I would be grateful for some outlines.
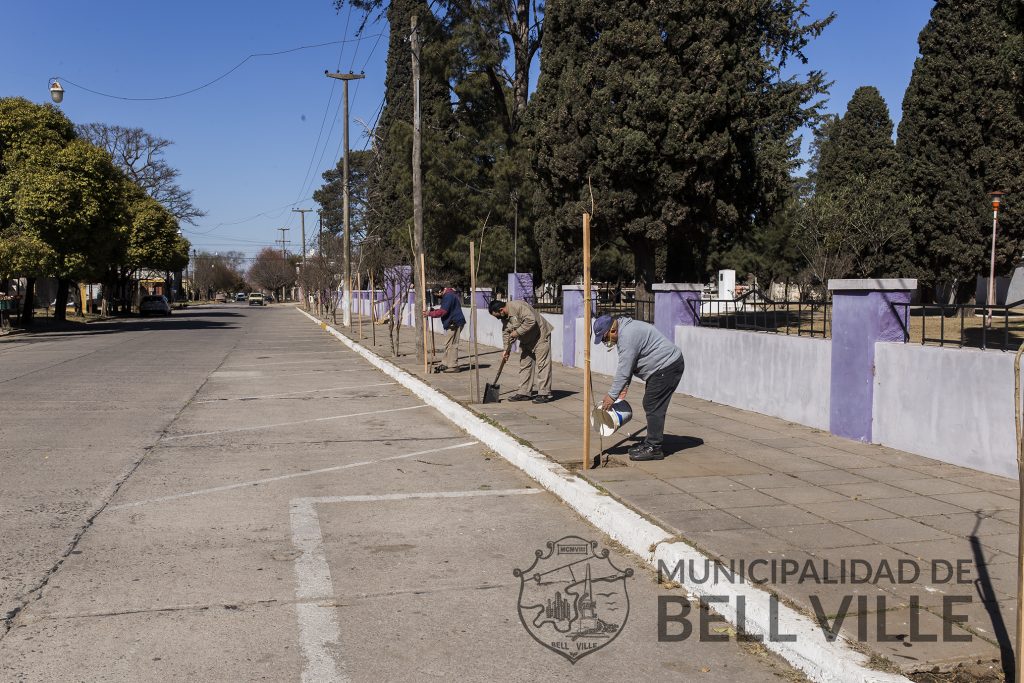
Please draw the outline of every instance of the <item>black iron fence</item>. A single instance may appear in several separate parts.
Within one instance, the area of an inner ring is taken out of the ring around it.
[[[831,338],[832,326],[832,304],[829,300],[789,301],[776,302],[765,298],[755,289],[735,299],[715,299],[689,302],[692,311],[700,326],[716,328],[826,338]]]
[[[904,342],[944,347],[992,349],[1007,351],[1018,349],[1024,339],[1024,300],[1002,305],[953,304],[949,305],[927,304],[891,303],[890,307],[898,320],[904,336]]]

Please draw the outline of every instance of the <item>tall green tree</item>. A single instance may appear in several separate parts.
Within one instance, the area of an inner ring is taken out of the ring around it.
[[[908,215],[916,200],[901,187],[901,169],[893,138],[893,124],[885,101],[875,86],[862,86],[855,91],[843,116],[829,120],[818,130],[815,141],[814,167],[811,175],[815,188],[814,196],[807,200],[800,233],[807,237],[807,225],[819,224],[822,216],[836,216],[839,220],[829,223],[829,230],[840,230],[849,234],[830,242],[849,250],[833,263],[844,263],[843,268],[825,273],[825,269],[812,267],[818,277],[840,277],[851,274],[861,277],[893,277],[907,274],[912,240],[908,222]],[[800,246],[805,253],[816,250],[814,244]],[[820,261],[819,256],[807,259],[812,263]]]
[[[790,176],[798,161],[797,129],[815,118],[826,84],[822,73],[784,77],[782,71],[790,59],[804,60],[803,50],[832,20],[806,21],[806,0],[679,0],[663,3],[641,3],[630,0],[582,0],[549,5],[545,19],[540,77],[530,112],[531,140],[538,183],[539,241],[545,272],[565,283],[580,271],[580,214],[591,207],[590,184],[596,204],[594,227],[599,235],[621,235],[632,250],[642,285],[666,279],[704,280],[713,251],[724,251],[759,222],[768,222],[789,194]]]
[[[58,278],[56,318],[63,319],[71,280],[94,276],[117,258],[120,243],[118,227],[123,224],[125,211],[124,176],[114,165],[108,153],[83,140],[74,140],[64,147],[50,154],[36,156],[14,172],[18,178],[13,204],[17,223],[26,234],[37,236],[54,250],[52,274]]]
[[[991,235],[991,211],[986,194],[993,190],[1006,191],[1019,198],[1024,194],[1024,105],[1022,100],[1024,59],[1021,48],[1024,25],[1021,3],[1014,0],[938,0],[918,40],[920,51],[904,101],[897,148],[905,168],[906,190],[923,199],[909,216],[915,240],[915,257],[923,284],[946,287],[970,282],[977,274],[987,273]],[[1024,213],[1019,201],[1009,201],[1001,216],[997,255],[997,275],[1006,273],[1024,245]]]
[[[61,111],[52,105],[37,105],[24,98],[0,98],[0,262],[4,263],[0,278],[25,277],[27,282],[23,304],[22,323],[30,323],[34,302],[34,284],[36,279],[49,274],[53,267],[55,255],[53,250],[39,235],[28,230],[19,222],[14,201],[19,182],[24,175],[18,171],[37,157],[53,154],[75,138],[74,126]]]

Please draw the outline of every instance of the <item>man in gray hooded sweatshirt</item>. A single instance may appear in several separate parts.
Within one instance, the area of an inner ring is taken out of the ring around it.
[[[684,373],[684,361],[681,351],[652,325],[626,317],[613,318],[605,314],[593,322],[594,344],[604,343],[609,349],[615,347],[618,351],[617,371],[608,394],[604,396],[602,408],[607,411],[614,402],[626,397],[631,379],[635,375],[646,383],[643,405],[647,418],[647,439],[629,450],[630,459],[635,461],[658,460],[665,458],[662,448],[666,415],[672,396]]]

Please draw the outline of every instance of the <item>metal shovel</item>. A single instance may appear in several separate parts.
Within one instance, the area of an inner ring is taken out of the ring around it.
[[[497,384],[506,362],[506,358],[510,351],[510,345],[505,348],[502,359],[493,383],[489,383],[485,384],[483,400],[483,404],[500,402],[500,385]]]

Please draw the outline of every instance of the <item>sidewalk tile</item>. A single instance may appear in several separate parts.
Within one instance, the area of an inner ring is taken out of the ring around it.
[[[679,489],[663,481],[656,479],[640,479],[642,480],[620,481],[609,481],[605,483],[605,488],[620,497],[626,496],[645,495],[651,495],[680,493]]]
[[[830,521],[837,522],[858,521],[896,518],[895,514],[887,511],[865,502],[845,498],[835,501],[797,503],[801,508]]]
[[[905,517],[944,514],[955,514],[965,512],[963,508],[932,497],[922,496],[910,496],[899,498],[875,499],[871,504]]]
[[[975,533],[981,538],[993,535],[1016,533],[1016,526],[995,518],[977,514],[972,512],[964,512],[953,514],[948,514],[913,516],[916,521],[960,537],[967,537]]]
[[[887,519],[852,521],[844,522],[845,526],[878,541],[890,544],[917,541],[947,539],[953,538],[948,534],[910,519],[901,518]]]
[[[749,490],[730,492],[725,491],[711,492],[694,492],[693,496],[712,504],[717,508],[731,510],[736,515],[735,508],[754,507],[772,505],[778,505],[778,501],[761,492]]]
[[[865,483],[871,481],[860,476],[844,470],[838,469],[830,469],[826,470],[801,472],[795,475],[801,479],[809,483],[828,487],[838,485]]]
[[[941,496],[943,500],[969,510],[979,510],[984,511],[1014,509],[1018,507],[1017,501],[1003,495],[981,491],[983,492],[950,494]]]
[[[696,477],[675,477],[664,480],[670,484],[681,490],[693,493],[703,493],[721,491],[730,491],[743,490],[749,488],[738,482],[728,478],[720,476],[709,476],[707,477],[700,476]]]
[[[850,471],[860,476],[877,481],[887,483],[895,483],[901,480],[919,479],[919,473],[912,470],[890,466],[880,466],[860,469],[849,467]]]
[[[705,531],[716,531],[736,529],[747,529],[752,528],[749,524],[721,510],[714,509],[710,510],[682,511],[669,511],[657,516],[684,536],[690,533]]]
[[[921,495],[938,496],[945,494],[975,492],[976,490],[961,484],[943,479],[935,478],[922,478],[918,479],[900,480],[898,486],[907,490]]]
[[[807,485],[807,483],[791,474],[785,473],[775,473],[770,471],[763,474],[757,474],[733,476],[729,477],[735,481],[751,488],[762,490],[782,488],[802,487]]]
[[[775,503],[774,505],[758,507],[743,507],[730,510],[732,514],[756,527],[763,528],[788,527],[809,524],[819,524],[825,520],[820,517],[794,506]]]
[[[794,546],[812,551],[817,555],[817,550],[867,545],[872,543],[872,539],[866,536],[834,523],[824,523],[772,528],[766,532],[781,539]]]
[[[846,497],[823,487],[805,485],[801,487],[775,488],[760,489],[765,493],[775,498],[791,504],[822,503],[841,501],[847,500]]]
[[[904,491],[884,483],[874,482],[870,482],[834,485],[826,487],[832,490],[845,495],[851,498],[868,500],[882,498],[893,498],[905,495]]]

